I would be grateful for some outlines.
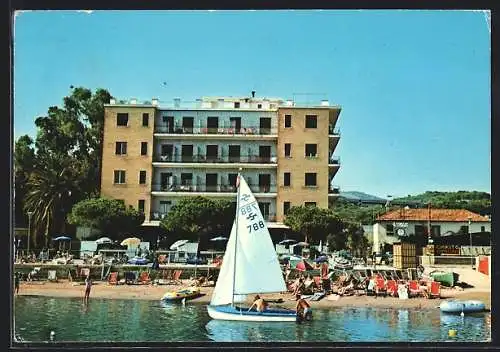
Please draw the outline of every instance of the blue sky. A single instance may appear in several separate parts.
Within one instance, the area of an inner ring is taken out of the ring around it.
[[[341,139],[335,154],[341,158],[341,167],[333,182],[344,191],[361,191],[384,197],[391,194],[395,197],[421,193],[427,190],[451,191],[462,190],[491,191],[490,146],[490,34],[483,13],[468,11],[339,11],[320,11],[95,11],[90,13],[71,11],[47,11],[25,12],[16,15],[14,27],[14,138],[27,134],[35,136],[34,118],[46,114],[49,106],[60,105],[71,85],[107,89],[118,99],[134,98],[149,100],[153,97],[169,102],[176,96],[188,101],[206,95],[247,95],[254,89],[257,96],[292,98],[294,93],[313,93],[322,95],[296,96],[297,101],[326,99],[343,107],[337,126],[341,129]]]

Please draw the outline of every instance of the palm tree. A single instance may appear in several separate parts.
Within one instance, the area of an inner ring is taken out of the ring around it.
[[[62,165],[58,162],[49,162],[41,169],[34,170],[29,179],[27,185],[27,194],[24,208],[25,212],[32,212],[33,225],[35,229],[34,244],[37,245],[37,234],[43,231],[45,238],[45,245],[48,245],[49,233],[56,230],[64,231],[66,221],[64,212],[69,212],[72,204],[71,198],[72,192],[75,188],[72,177],[73,171],[72,167]]]

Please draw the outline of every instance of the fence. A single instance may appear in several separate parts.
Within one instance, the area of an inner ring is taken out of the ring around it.
[[[456,265],[471,266],[475,265],[476,260],[476,256],[458,256],[446,255],[444,256],[418,256],[418,264],[423,266],[434,265]]]

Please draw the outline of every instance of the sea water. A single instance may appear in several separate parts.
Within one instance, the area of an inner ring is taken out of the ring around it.
[[[442,342],[446,341],[459,342],[486,342],[491,340],[490,313],[459,316],[440,313],[439,309],[423,310],[368,308],[345,308],[315,309],[313,320],[302,324],[273,322],[240,322],[213,320],[207,314],[206,305],[187,301],[187,305],[166,303],[158,301],[130,300],[114,300],[93,298],[85,305],[80,298],[57,298],[30,296],[15,297],[14,316],[15,335],[18,341],[29,342],[45,342],[50,340],[51,331],[54,331],[54,342],[240,342]],[[448,330],[457,330],[456,336],[450,338]]]

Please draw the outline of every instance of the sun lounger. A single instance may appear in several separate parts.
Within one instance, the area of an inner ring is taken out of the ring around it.
[[[325,295],[325,293],[323,292],[317,292],[313,294],[309,299],[309,300],[314,301],[318,301],[322,299]]]
[[[422,296],[423,294],[417,281],[415,280],[410,280],[409,282],[408,280],[409,290],[409,297],[415,297]]]
[[[118,272],[111,272],[108,279],[108,284],[113,285],[118,285]]]
[[[398,295],[398,288],[396,280],[388,280],[387,283],[386,288],[387,286],[387,293],[392,296],[395,297]]]
[[[183,271],[181,270],[174,270],[172,276],[172,278],[169,282],[169,284],[182,284],[182,280],[180,278],[182,274]]]
[[[428,282],[428,298],[433,298],[435,297],[440,298],[440,287],[441,283],[440,282],[432,281],[430,282]]]
[[[149,273],[150,272],[144,271],[142,273],[141,271],[138,281],[141,284],[149,284],[151,283],[151,279]]]
[[[57,277],[56,272],[57,274],[56,270],[49,270],[48,273],[48,281],[55,282],[57,282]]]
[[[384,294],[385,297],[387,294],[387,288],[385,280],[381,277],[377,277],[375,281],[376,282],[375,291],[376,296],[378,296],[380,294]]]
[[[125,272],[124,275],[125,279],[125,283],[128,284],[135,284],[136,280],[136,276],[134,272]]]

